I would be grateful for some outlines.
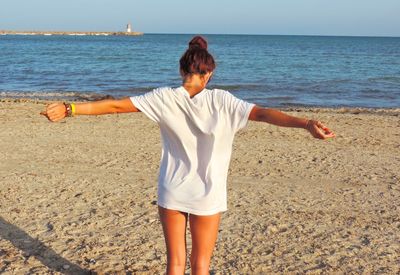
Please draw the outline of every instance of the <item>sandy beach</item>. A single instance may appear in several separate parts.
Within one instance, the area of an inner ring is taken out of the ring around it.
[[[305,130],[281,128],[275,126],[252,122],[236,136],[228,181],[228,211],[223,214],[218,240],[212,261],[212,274],[399,274],[400,267],[400,109],[382,110],[350,109],[315,109],[302,108],[290,110],[289,114],[322,120],[338,135],[335,139],[327,141],[315,140]],[[158,127],[142,114],[128,114],[73,117],[58,123],[51,123],[38,113],[45,109],[46,101],[0,99],[0,274],[163,274],[166,263],[164,240],[158,217],[156,201],[157,176],[161,149]]]

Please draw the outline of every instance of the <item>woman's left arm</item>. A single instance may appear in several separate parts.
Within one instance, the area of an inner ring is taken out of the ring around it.
[[[289,127],[302,128],[307,130],[311,133],[313,137],[321,139],[331,138],[335,137],[335,134],[319,121],[312,120],[300,118],[288,115],[280,111],[274,109],[264,108],[255,105],[250,113],[249,120],[255,121],[259,121],[268,123],[279,126],[285,127]]]

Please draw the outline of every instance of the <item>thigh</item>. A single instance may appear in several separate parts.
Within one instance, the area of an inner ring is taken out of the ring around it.
[[[192,239],[192,251],[191,258],[193,262],[202,262],[202,264],[210,261],[212,254],[217,238],[220,221],[221,214],[219,212],[218,214],[207,216],[189,215],[190,228]]]
[[[180,263],[180,264],[185,263],[186,259],[186,229],[188,214],[176,210],[172,210],[164,208],[159,206],[159,213],[160,219],[163,229],[164,235],[167,251],[167,257],[169,262]]]

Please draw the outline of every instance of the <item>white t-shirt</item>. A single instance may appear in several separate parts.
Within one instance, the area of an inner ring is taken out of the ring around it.
[[[211,90],[205,89],[192,98],[183,86],[178,88],[160,88],[140,96],[135,96],[130,98],[135,107],[142,111],[148,117],[159,124],[162,138],[162,148],[161,163],[158,182],[158,205],[162,207],[198,215],[211,215],[227,210],[227,200],[226,183],[234,136],[237,131],[246,126],[250,112],[254,105],[237,98],[225,90]]]

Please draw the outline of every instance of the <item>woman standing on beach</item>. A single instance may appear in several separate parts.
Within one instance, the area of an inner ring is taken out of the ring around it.
[[[265,122],[280,126],[288,127],[303,128],[310,132],[313,137],[322,139],[334,137],[333,133],[320,122],[291,116],[276,110],[263,108],[239,99],[226,91],[205,89],[216,66],[213,56],[208,52],[206,39],[196,35],[189,43],[189,47],[180,60],[180,73],[184,82],[180,88],[160,88],[146,94],[118,100],[105,100],[96,102],[72,104],[62,103],[50,104],[43,114],[51,121],[55,122],[72,115],[96,115],[117,113],[142,112],[159,125],[162,137],[162,153],[158,184],[158,208],[167,250],[167,274],[184,274],[186,263],[186,229],[188,221],[192,239],[192,250],[190,256],[190,263],[192,274],[208,274],[211,257],[216,242],[221,213],[227,210],[226,183],[234,136],[237,131],[245,127],[248,120]]]

